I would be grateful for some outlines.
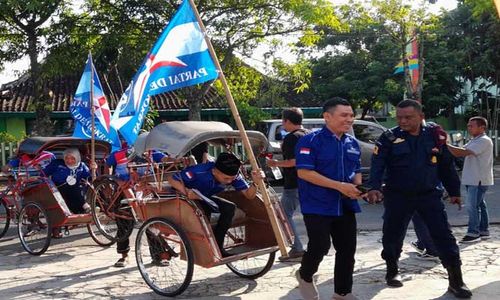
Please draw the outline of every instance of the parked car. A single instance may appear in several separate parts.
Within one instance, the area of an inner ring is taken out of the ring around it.
[[[359,142],[361,150],[361,169],[364,179],[368,176],[371,163],[371,157],[375,143],[380,136],[386,129],[384,126],[373,122],[362,120],[355,120],[351,129],[350,134],[356,137]],[[266,155],[269,158],[281,160],[282,158],[281,143],[286,133],[282,128],[282,119],[273,119],[271,120],[265,120],[259,123],[256,129],[264,134],[268,139],[269,143]],[[302,123],[303,127],[313,131],[321,129],[325,123],[324,119],[317,118],[315,119],[304,119]],[[269,168],[265,168],[266,176],[271,179],[275,179],[271,171]],[[265,157],[260,158],[262,166],[265,166]]]

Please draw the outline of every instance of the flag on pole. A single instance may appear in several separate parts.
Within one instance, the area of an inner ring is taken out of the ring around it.
[[[193,10],[188,0],[184,0],[176,13],[158,39],[121,98],[113,115],[111,125],[118,129],[129,145],[134,143],[139,133],[146,115],[149,109],[149,97],[176,89],[193,85],[216,79],[218,75],[217,69],[211,57],[205,40]]]
[[[417,40],[415,37],[412,42],[406,46],[406,59],[408,59],[408,66],[410,71],[417,70],[418,73],[419,65],[418,44]],[[395,67],[394,75],[395,74],[396,74],[404,72],[404,66],[403,61],[400,61]]]
[[[114,150],[120,148],[120,143],[117,131],[111,125],[111,113],[98,76],[93,67],[91,54],[88,56],[85,68],[76,91],[73,101],[70,106],[70,111],[72,116],[75,121],[75,128],[73,134],[74,137],[85,138],[91,138],[92,134],[92,116],[90,103],[91,91],[91,78],[93,73],[93,98],[92,105],[94,106],[95,122],[94,134],[96,139],[105,141],[111,144]]]

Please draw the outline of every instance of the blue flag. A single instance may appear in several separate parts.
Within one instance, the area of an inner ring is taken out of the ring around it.
[[[70,111],[75,122],[74,137],[85,138],[91,138],[92,132],[92,124],[90,96],[91,76],[93,68],[91,55],[89,55],[86,65],[75,94],[74,99],[70,106]],[[92,104],[94,107],[94,129],[95,139],[108,142],[116,149],[120,148],[120,143],[117,131],[111,125],[111,113],[99,79],[97,73],[93,71],[93,99]]]
[[[112,126],[118,129],[129,145],[134,143],[139,133],[149,108],[150,97],[161,93],[201,83],[218,78],[218,71],[211,57],[203,35],[193,10],[188,0],[184,0],[180,7],[149,53],[119,102],[112,118]]]

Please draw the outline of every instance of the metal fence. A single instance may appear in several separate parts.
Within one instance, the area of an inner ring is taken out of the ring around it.
[[[0,153],[1,165],[4,166],[8,161],[10,157],[14,156],[16,149],[17,151],[18,143],[13,142],[7,143],[3,142],[1,143],[0,144]]]

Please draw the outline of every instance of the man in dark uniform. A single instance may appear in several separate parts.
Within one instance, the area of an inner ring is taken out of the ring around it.
[[[374,150],[371,167],[370,184],[372,188],[368,195],[368,199],[371,203],[384,200],[383,248],[382,257],[386,262],[387,268],[386,279],[388,286],[399,287],[403,285],[398,272],[398,261],[409,221],[416,211],[429,228],[430,234],[438,250],[442,264],[447,269],[449,277],[449,285],[448,290],[458,298],[469,298],[472,294],[462,280],[461,265],[459,250],[454,237],[449,227],[444,205],[441,199],[444,185],[450,196],[450,202],[461,206],[460,193],[460,182],[450,153],[444,144],[442,130],[435,125],[423,125],[424,116],[421,104],[413,100],[404,100],[397,105],[396,117],[399,126],[392,129],[381,135]],[[386,184],[383,195],[380,191],[383,178]]]

